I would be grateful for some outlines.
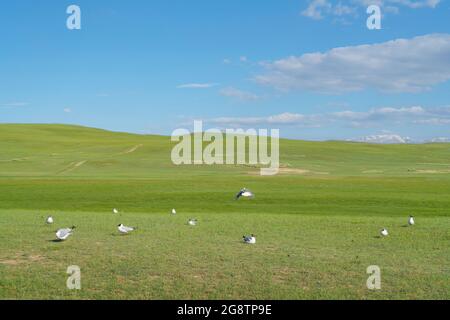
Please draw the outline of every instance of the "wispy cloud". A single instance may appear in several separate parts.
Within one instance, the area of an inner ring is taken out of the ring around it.
[[[375,4],[383,7],[390,6],[402,6],[407,7],[412,9],[429,8],[435,8],[442,0],[353,0],[352,2],[360,5],[366,7]]]
[[[410,107],[400,107],[396,108],[388,107],[376,108],[368,111],[360,112],[348,110],[347,111],[316,114],[310,114],[292,113],[288,112],[262,117],[220,117],[203,120],[206,122],[224,127],[255,126],[271,125],[290,126],[313,127],[320,127],[332,124],[339,124],[343,126],[357,128],[377,126],[383,126],[390,123],[401,124],[419,124],[423,125],[450,124],[450,111],[447,115],[447,107],[439,108],[426,108],[419,106],[414,106]]]
[[[332,7],[332,4],[327,0],[312,0],[306,9],[302,11],[302,15],[316,20],[325,18],[324,17],[324,13],[326,13],[330,11]]]
[[[367,143],[386,144],[402,144],[411,142],[411,138],[409,137],[404,137],[397,134],[380,134],[378,135],[370,135],[358,138],[353,139],[349,139],[348,141],[361,142]]]
[[[432,118],[428,119],[416,120],[413,122],[417,124],[436,125],[450,125],[450,119],[438,118]]]
[[[304,16],[316,20],[320,20],[328,16],[340,17],[345,16],[357,16],[359,11],[366,13],[364,9],[371,5],[377,5],[382,7],[383,11],[389,13],[399,13],[401,7],[405,7],[411,9],[434,8],[442,1],[438,0],[415,0],[417,1],[409,0],[353,0],[347,1],[344,5],[342,0],[310,0],[306,8],[300,13]]]
[[[72,109],[70,108],[65,108],[62,110],[66,113],[71,113],[72,111]]]
[[[421,116],[428,114],[426,110],[420,106],[412,106],[414,107],[392,108],[380,108],[371,110],[367,112],[358,112],[350,111],[336,112],[332,114],[337,119],[342,119],[354,121],[377,121],[399,119],[403,119],[408,117]]]
[[[336,48],[324,53],[318,52],[289,57],[269,63],[262,63],[266,70],[264,74],[258,75],[255,79],[258,83],[274,87],[281,90],[298,90],[332,94],[359,91],[366,89],[375,89],[385,92],[421,92],[429,89],[434,85],[448,81],[450,77],[450,34],[431,34],[410,39],[399,39],[378,44],[364,45]]]
[[[436,137],[438,138],[434,138],[430,140],[429,141],[429,142],[438,143],[450,143],[450,137]]]
[[[293,113],[283,113],[281,114],[274,115],[263,117],[222,117],[210,119],[206,119],[205,121],[216,125],[233,127],[242,126],[254,126],[271,124],[272,125],[302,125],[300,124],[310,125],[312,118],[309,116]]]
[[[5,107],[22,107],[27,106],[30,104],[26,102],[11,102],[9,103],[5,103],[0,105],[0,106]]]
[[[257,95],[251,92],[245,91],[232,87],[228,87],[221,90],[220,89],[220,94],[224,96],[237,99],[243,101],[254,101],[259,99],[261,98]]]
[[[189,83],[187,84],[182,84],[177,86],[178,89],[205,89],[214,87],[218,85],[219,84],[213,83]]]

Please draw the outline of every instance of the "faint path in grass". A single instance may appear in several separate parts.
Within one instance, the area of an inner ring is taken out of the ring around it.
[[[57,173],[59,175],[71,172],[76,169],[77,169],[82,166],[88,162],[88,160],[82,160],[84,161],[74,162],[70,163],[68,166]],[[143,144],[139,144],[123,152],[118,154],[119,155],[123,155],[130,154],[134,152],[143,146]]]
[[[16,254],[14,257],[7,259],[0,258],[0,264],[2,265],[11,266],[15,266],[28,263],[31,263],[43,261],[45,259],[43,256],[39,255],[28,255],[28,256],[24,254]]]
[[[283,175],[327,175],[331,174],[329,172],[313,171],[305,169],[285,167],[280,167],[278,170],[278,174]],[[251,175],[260,175],[260,171],[258,170],[254,170],[256,171],[249,171],[248,174]]]
[[[427,169],[423,169],[421,170],[416,170],[415,173],[426,174],[441,174],[450,173],[450,170],[433,170]]]
[[[86,160],[82,160],[84,161],[76,162],[72,162],[69,166],[62,170],[57,173],[58,174],[62,174],[70,172],[82,166],[83,165],[88,161]]]
[[[133,147],[132,148],[125,151],[121,153],[119,153],[119,155],[123,155],[132,153],[134,152],[143,146],[143,144],[138,144],[140,145],[137,145]]]
[[[31,159],[27,157],[23,157],[25,158],[18,158],[12,159],[0,160],[0,162],[20,162],[25,161]]]

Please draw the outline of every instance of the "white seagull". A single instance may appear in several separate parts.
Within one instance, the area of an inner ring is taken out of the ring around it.
[[[113,211],[114,214],[118,214],[119,213],[118,209],[114,208]]]
[[[53,224],[54,222],[54,220],[52,216],[48,216],[46,220],[46,223],[49,224]]]
[[[388,230],[385,228],[383,228],[380,233],[381,235],[381,236],[385,237],[389,235]]]
[[[256,243],[256,239],[255,235],[252,234],[251,236],[243,236],[243,241],[248,244],[254,244]]]
[[[240,199],[241,197],[248,198],[253,198],[254,196],[254,194],[249,190],[245,188],[243,188],[236,196],[236,200]]]
[[[174,209],[173,208],[171,213],[174,215],[176,214],[176,210]]]
[[[138,228],[136,227],[129,227],[122,225],[124,224],[119,224],[118,227],[118,231],[122,234],[127,234],[131,232],[136,230]]]
[[[197,219],[189,219],[188,221],[188,225],[192,226],[196,226],[197,224]]]
[[[413,216],[410,216],[408,220],[408,224],[411,226],[415,225],[415,220]]]
[[[74,226],[70,227],[72,228],[66,228],[60,229],[56,232],[56,236],[58,240],[64,241],[65,240],[70,236],[71,236],[73,232],[76,227]]]

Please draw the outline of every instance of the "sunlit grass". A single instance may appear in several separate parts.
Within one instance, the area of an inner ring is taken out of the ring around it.
[[[0,125],[0,299],[318,299],[448,299],[450,290],[450,213],[450,173],[450,147],[446,145],[379,146],[336,142],[315,143],[282,140],[281,161],[288,170],[273,178],[256,175],[257,169],[246,166],[195,166],[175,167],[170,160],[170,138],[131,135],[71,126],[54,126]],[[66,289],[67,269],[71,264],[80,266],[82,274],[82,290],[73,291]],[[367,290],[368,265],[379,265],[382,272],[382,289],[378,291]],[[54,242],[56,228],[77,225],[74,235],[65,242]],[[254,200],[234,201],[234,195],[243,187],[249,188],[257,195]],[[116,228],[119,223],[140,227],[134,234],[120,236]],[[242,235],[256,233],[257,245],[243,245]],[[405,227],[409,214],[416,216],[417,226]],[[185,224],[189,218],[198,218],[199,226],[192,227]],[[379,239],[379,230],[387,227],[391,236]],[[45,216],[54,215],[55,225],[45,225]],[[170,215],[172,208],[177,208],[178,215]],[[119,208],[120,214],[112,214],[112,208]]]

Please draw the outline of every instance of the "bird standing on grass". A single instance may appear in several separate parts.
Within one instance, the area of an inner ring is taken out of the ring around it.
[[[243,236],[243,241],[248,244],[254,244],[256,243],[256,239],[255,235],[252,234],[251,236]]]
[[[172,209],[172,213],[171,211],[172,215],[176,215],[176,210],[174,209]]]
[[[138,228],[136,227],[129,227],[122,225],[124,224],[119,224],[118,227],[118,231],[122,234],[127,234],[131,232],[136,230]]]
[[[408,220],[408,225],[411,226],[415,225],[415,220],[413,216],[410,216]]]
[[[46,223],[49,224],[53,224],[54,222],[54,220],[52,216],[48,216],[46,219]]]
[[[114,208],[113,211],[114,214],[118,214],[119,213],[118,209]]]
[[[70,227],[72,228],[66,228],[60,229],[56,232],[56,236],[58,240],[64,241],[65,240],[70,236],[71,236],[73,232],[76,227],[74,226]]]
[[[254,194],[249,190],[245,188],[244,188],[236,195],[235,199],[237,200],[241,198],[241,197],[248,198],[254,198]]]
[[[196,226],[197,224],[197,219],[189,219],[188,221],[188,225],[192,226]]]
[[[383,228],[380,233],[382,235],[380,236],[387,237],[389,235],[388,230],[385,228]]]

